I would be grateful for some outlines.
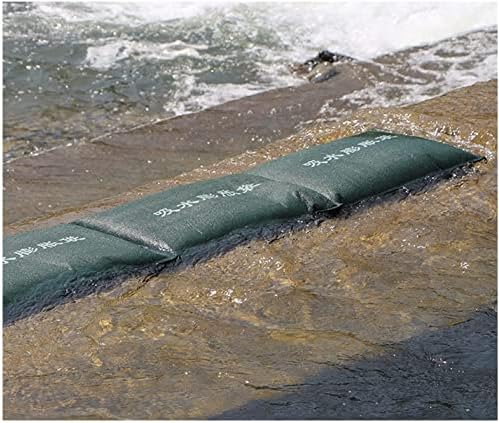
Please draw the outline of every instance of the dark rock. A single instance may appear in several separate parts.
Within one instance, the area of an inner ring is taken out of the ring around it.
[[[355,59],[349,56],[337,53],[334,53],[327,50],[322,50],[318,55],[313,58],[308,60],[301,64],[295,64],[290,66],[291,71],[296,74],[307,78],[311,82],[317,83],[318,82],[322,82],[337,74],[337,72],[332,66],[334,63],[355,61]]]

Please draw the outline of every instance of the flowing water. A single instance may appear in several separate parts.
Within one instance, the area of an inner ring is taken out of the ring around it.
[[[319,3],[262,3],[244,4],[225,2],[168,3],[154,2],[144,6],[139,3],[4,3],[4,150],[6,159],[62,145],[69,145],[107,133],[133,127],[175,115],[198,111],[210,106],[273,88],[303,84],[303,80],[291,74],[287,65],[307,60],[324,48],[346,54],[360,60],[377,63],[372,75],[361,75],[366,81],[384,75],[382,85],[360,91],[345,99],[355,109],[360,101],[365,104],[390,105],[414,102],[481,80],[493,78],[496,74],[497,35],[495,27],[496,7],[494,3],[460,3],[450,6],[444,3],[367,4]],[[423,46],[406,57],[376,61],[377,57],[418,45]],[[471,31],[478,31],[469,39],[440,41]]]

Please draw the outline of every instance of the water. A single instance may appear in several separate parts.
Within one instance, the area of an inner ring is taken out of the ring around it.
[[[324,49],[341,52],[366,61],[413,46],[438,44],[415,52],[408,63],[412,69],[419,69],[423,76],[405,75],[400,63],[385,64],[377,71],[388,75],[384,86],[358,92],[345,100],[357,106],[359,102],[388,105],[405,103],[430,97],[454,88],[495,77],[497,36],[494,29],[478,32],[471,44],[439,40],[471,31],[495,26],[496,9],[495,3],[460,3],[451,5],[443,3],[368,4],[326,3],[167,3],[156,2],[145,5],[134,3],[4,3],[4,151],[7,159],[61,145],[67,145],[93,138],[107,132],[122,130],[170,116],[198,111],[210,106],[273,88],[305,83],[290,73],[287,65],[306,60]],[[442,65],[431,68],[435,54]],[[424,86],[429,77],[432,86]]]
[[[264,420],[291,419],[403,419],[495,419],[497,404],[497,382],[496,378],[497,364],[496,350],[497,328],[497,313],[490,309],[473,313],[468,321],[451,327],[431,332],[390,347],[384,356],[358,361],[335,367],[331,366],[303,383],[274,386],[276,394],[273,398],[254,401],[216,416],[215,419],[260,419]],[[424,390],[414,390],[415,386],[425,386]]]

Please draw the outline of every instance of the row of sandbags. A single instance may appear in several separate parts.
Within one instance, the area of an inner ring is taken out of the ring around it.
[[[224,177],[176,187],[106,211],[92,215],[71,223],[8,237],[4,240],[3,275],[4,305],[20,303],[29,297],[34,301],[47,295],[62,295],[81,280],[117,273],[126,269],[170,261],[182,256],[191,249],[240,229],[285,221],[315,212],[334,209],[346,204],[351,204],[368,197],[395,190],[408,183],[437,172],[454,168],[480,159],[480,157],[446,144],[420,138],[375,131],[371,131],[304,150],[250,169],[245,172]]]

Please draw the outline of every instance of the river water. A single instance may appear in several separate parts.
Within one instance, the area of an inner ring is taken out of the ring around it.
[[[496,73],[497,36],[495,31],[496,7],[494,3],[410,3],[400,4],[366,3],[252,3],[210,2],[178,3],[148,2],[146,7],[139,3],[4,3],[4,151],[7,159],[61,145],[71,144],[117,130],[121,130],[167,117],[201,110],[210,106],[273,88],[303,84],[303,80],[291,74],[287,65],[309,59],[323,49],[340,52],[366,62],[413,46],[427,46],[411,54],[410,60],[380,63],[377,73],[385,73],[384,85],[359,92],[349,99],[355,108],[359,102],[389,105],[418,101],[476,81],[491,79]],[[440,40],[478,30],[471,41]]]

